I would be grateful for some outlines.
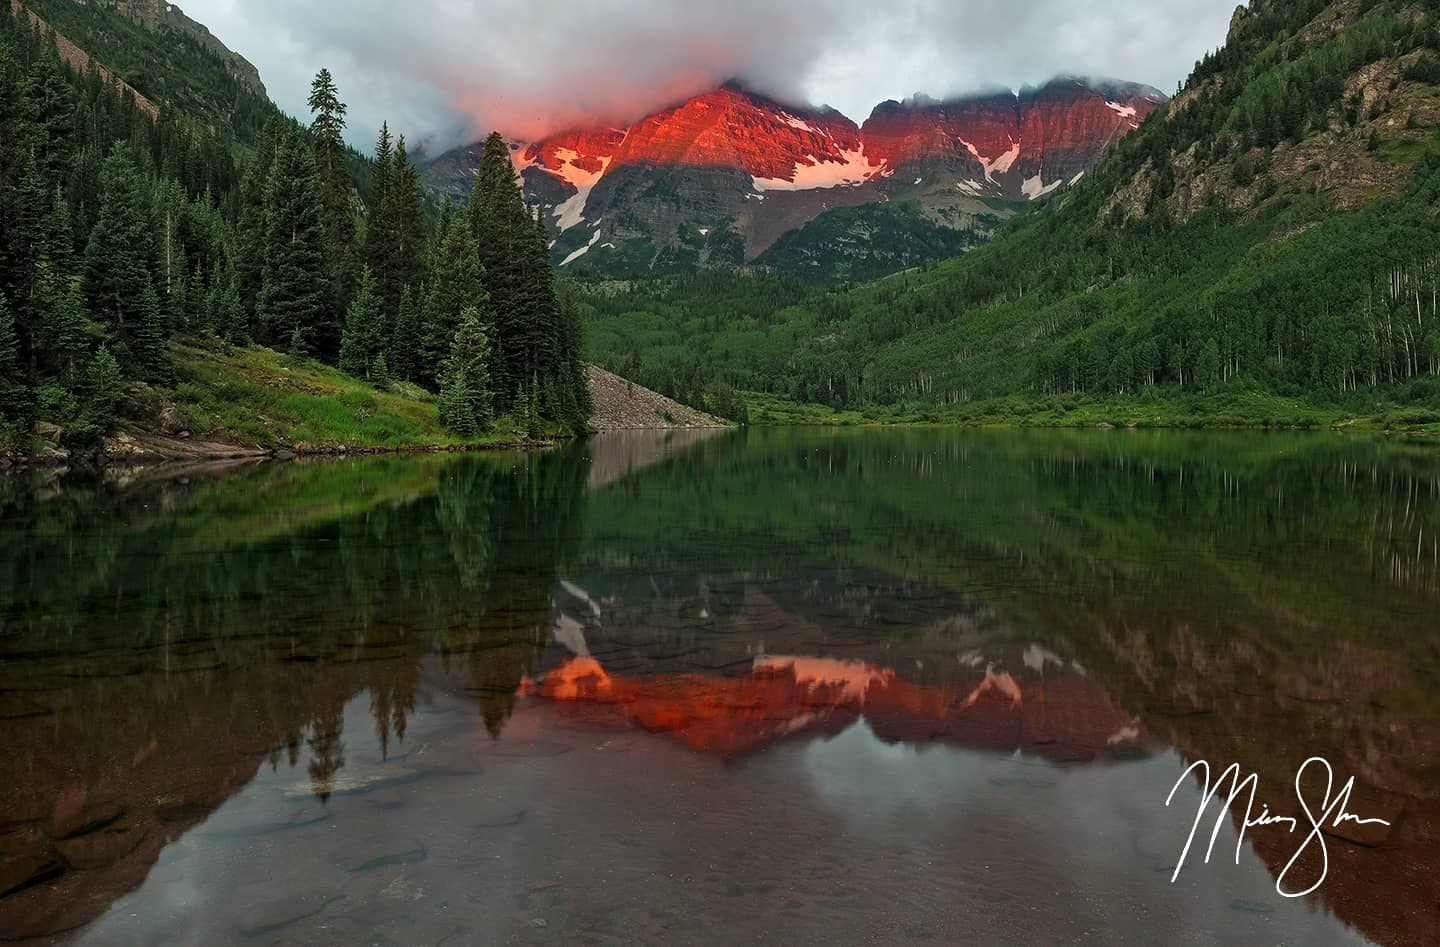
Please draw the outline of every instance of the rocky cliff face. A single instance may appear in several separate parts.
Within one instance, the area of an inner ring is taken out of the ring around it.
[[[878,106],[863,128],[864,150],[868,157],[898,172],[918,168],[947,171],[958,177],[959,189],[1013,199],[1034,200],[1074,180],[1167,99],[1151,87],[1127,83],[1095,82],[1065,76],[1040,87],[946,101],[917,98],[901,103],[890,101]]]
[[[832,209],[889,201],[913,202],[920,214],[949,227],[984,233],[1023,202],[1036,200],[1075,180],[1113,144],[1164,102],[1166,96],[1146,86],[1064,78],[1018,94],[1005,91],[942,102],[922,97],[879,105],[862,127],[836,111],[785,104],[735,81],[656,113],[627,128],[577,128],[513,148],[529,199],[541,207],[555,232],[554,258],[560,266],[616,271],[738,265],[755,259],[781,237]],[[462,199],[468,191],[479,150],[474,147],[444,155],[425,172],[432,188]]]
[[[1102,206],[1101,218],[1145,219],[1163,204],[1169,219],[1182,222],[1204,208],[1215,205],[1252,215],[1265,206],[1294,200],[1298,195],[1321,195],[1333,208],[1354,209],[1380,198],[1398,196],[1413,178],[1415,162],[1433,149],[1433,131],[1440,122],[1440,101],[1424,67],[1435,55],[1425,43],[1390,42],[1362,60],[1326,59],[1324,81],[1337,83],[1325,102],[1316,101],[1287,116],[1274,108],[1261,108],[1247,124],[1226,121],[1235,101],[1325,45],[1389,10],[1400,22],[1423,23],[1430,10],[1421,3],[1403,3],[1386,8],[1353,0],[1341,0],[1323,5],[1286,4],[1277,0],[1254,0],[1234,11],[1224,47],[1227,58],[1203,64],[1176,96],[1165,119],[1183,128],[1209,120],[1216,129],[1203,135],[1192,132],[1176,135],[1164,157],[1153,157],[1133,169]],[[1236,62],[1252,62],[1264,56],[1265,68],[1255,72],[1234,68]],[[1208,117],[1218,109],[1221,121]]]
[[[229,49],[202,24],[191,19],[177,6],[164,0],[107,0],[118,12],[154,31],[169,29],[196,41],[223,60],[228,72],[259,96],[267,94],[256,67],[242,56]]]

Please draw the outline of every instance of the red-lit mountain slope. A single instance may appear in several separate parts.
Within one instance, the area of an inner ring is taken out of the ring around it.
[[[627,128],[581,128],[512,147],[529,196],[542,209],[556,234],[555,259],[562,266],[614,272],[743,264],[754,260],[783,236],[833,208],[912,201],[917,225],[986,233],[1023,202],[1035,200],[1076,179],[1114,143],[1165,101],[1165,96],[1147,86],[1063,78],[1039,87],[940,101],[921,98],[880,104],[862,127],[835,111],[785,104],[734,82],[646,117]],[[432,186],[459,199],[467,193],[479,146],[442,155],[426,172]]]

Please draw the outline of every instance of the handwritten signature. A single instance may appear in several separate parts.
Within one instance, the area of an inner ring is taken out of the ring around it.
[[[1336,793],[1334,772],[1329,762],[1321,757],[1310,757],[1297,770],[1294,785],[1300,807],[1309,826],[1308,834],[1276,878],[1276,892],[1287,898],[1303,897],[1317,890],[1323,883],[1328,873],[1329,864],[1324,832],[1326,828],[1338,828],[1348,821],[1360,825],[1392,825],[1389,821],[1376,818],[1364,819],[1347,810],[1354,785],[1353,776]],[[1267,804],[1255,815],[1255,799],[1258,786],[1258,774],[1253,773],[1242,779],[1239,763],[1232,764],[1211,784],[1211,767],[1207,761],[1199,760],[1186,767],[1166,798],[1166,807],[1170,806],[1178,790],[1197,772],[1202,776],[1202,796],[1193,824],[1171,878],[1173,884],[1178,878],[1212,801],[1216,799],[1228,780],[1230,790],[1216,819],[1204,860],[1208,864],[1230,808],[1248,791],[1244,818],[1239,830],[1235,851],[1235,861],[1238,865],[1246,831],[1260,827],[1285,826],[1292,835],[1302,828],[1298,818],[1272,814]],[[1318,844],[1323,866],[1316,881],[1304,890],[1290,891],[1285,886],[1286,879],[1302,855],[1313,844]],[[1325,790],[1317,810],[1312,810],[1301,787],[1306,773],[1312,767],[1322,767],[1325,775]]]

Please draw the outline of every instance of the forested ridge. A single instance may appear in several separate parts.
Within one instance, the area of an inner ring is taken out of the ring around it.
[[[840,410],[923,413],[936,418],[1056,416],[1087,402],[1200,404],[1236,392],[1258,392],[1351,412],[1373,411],[1377,401],[1402,407],[1394,416],[1423,424],[1440,416],[1440,3],[1260,2],[1237,16],[1227,45],[1201,61],[1182,90],[1073,189],[1007,224],[992,243],[960,257],[867,283],[815,289],[773,275],[737,273],[589,285],[584,294],[595,358],[679,399],[708,404],[707,393],[739,389]]]
[[[576,313],[561,307],[546,254],[547,237],[520,192],[505,143],[493,135],[468,205],[435,209],[424,196],[404,138],[381,128],[373,159],[361,160],[344,143],[347,109],[327,70],[320,70],[311,88],[309,125],[303,125],[237,87],[213,53],[198,43],[175,41],[145,69],[169,71],[158,92],[146,87],[138,66],[108,67],[160,107],[151,110],[101,72],[93,55],[83,73],[62,60],[55,33],[0,3],[0,309],[0,449],[24,453],[36,448],[36,422],[63,429],[66,450],[88,450],[145,398],[198,396],[192,370],[174,354],[264,344],[297,360],[319,359],[378,387],[437,392],[440,421],[457,439],[476,437],[503,417],[528,428],[584,428],[590,409]],[[89,35],[126,35],[141,28],[105,8],[49,3],[46,12],[66,14]],[[218,106],[233,91],[232,108]]]

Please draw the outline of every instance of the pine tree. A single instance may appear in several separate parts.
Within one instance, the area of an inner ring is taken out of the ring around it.
[[[190,281],[187,267],[182,255],[168,283],[164,306],[167,320],[171,326],[181,329],[190,329],[191,318]]]
[[[126,146],[116,145],[102,170],[99,214],[85,253],[85,294],[91,313],[107,327],[119,347],[129,348],[139,327],[140,307],[146,285],[150,282],[154,258],[153,227],[149,218],[148,197],[142,177]]]
[[[494,317],[486,287],[486,273],[481,265],[475,239],[468,225],[464,221],[454,220],[433,257],[433,270],[428,281],[423,310],[416,379],[429,383],[439,378],[442,363],[454,337],[461,314],[470,306],[482,312],[485,321],[493,326]]]
[[[408,290],[403,295],[396,316],[390,342],[388,362],[393,377],[406,381],[413,381],[418,377],[419,359],[422,337],[421,319],[414,293]]]
[[[63,185],[67,179],[75,149],[76,131],[74,125],[75,99],[54,46],[53,33],[46,55],[37,58],[31,67],[30,80],[35,122],[35,160],[50,188]]]
[[[115,422],[118,403],[123,393],[123,380],[118,362],[106,346],[102,345],[91,360],[87,371],[86,412],[88,420],[103,430],[108,430]]]
[[[461,438],[472,438],[479,432],[472,408],[472,398],[462,373],[449,376],[442,386],[437,406],[440,423],[447,431]]]
[[[151,381],[166,382],[171,378],[171,361],[168,345],[168,333],[165,316],[153,282],[148,277],[142,291],[138,315],[139,321],[132,350],[142,374]]]
[[[19,347],[14,316],[7,299],[4,294],[0,294],[0,381],[16,384],[22,381],[20,368]]]
[[[490,329],[481,310],[472,306],[463,310],[444,369],[442,393],[449,392],[449,422],[441,422],[454,432],[461,433],[454,425],[463,416],[477,430],[487,430],[493,421],[493,398],[490,385]]]
[[[31,413],[31,393],[22,370],[19,341],[13,311],[4,294],[0,292],[0,447],[9,446],[24,439]]]
[[[500,406],[508,406],[531,375],[537,332],[536,322],[527,306],[529,293],[526,253],[531,235],[529,217],[516,178],[509,150],[498,131],[488,136],[480,160],[475,183],[470,196],[468,213],[495,318],[496,340],[494,380]]]
[[[288,341],[292,354],[304,354],[314,349],[322,355],[338,350],[339,330],[332,316],[325,265],[325,235],[320,204],[316,193],[313,155],[298,130],[291,130],[277,150],[266,191],[267,219],[263,283],[259,299],[259,316],[266,340],[276,344]]]
[[[377,355],[382,355],[386,335],[381,301],[375,293],[374,280],[367,266],[362,272],[355,297],[349,306],[341,345],[339,366],[341,370],[356,377],[366,377]]]
[[[561,401],[564,409],[559,419],[578,431],[586,428],[593,410],[588,368],[583,360],[583,331],[579,302],[572,290],[558,297],[559,350],[559,363],[556,371],[558,384],[562,389]]]
[[[27,94],[28,86],[12,46],[0,37],[0,225],[0,288],[0,292],[8,297],[13,315],[27,302],[36,233],[24,225],[33,215],[25,206],[30,200],[18,185],[34,172],[34,123],[31,119],[32,104]],[[7,4],[0,15],[10,15]]]
[[[385,215],[389,229],[390,245],[388,249],[387,283],[381,287],[383,298],[392,310],[397,307],[405,289],[417,290],[423,276],[426,256],[426,227],[424,219],[423,194],[418,177],[418,169],[409,159],[404,136],[400,135],[396,143],[393,164],[388,177],[387,194],[388,209]]]
[[[217,330],[223,339],[232,344],[243,344],[249,341],[251,337],[249,315],[242,302],[233,278],[223,285],[219,297],[215,314]]]
[[[368,375],[370,381],[378,387],[388,387],[391,381],[391,375],[383,352],[379,352],[374,357],[369,368]]]
[[[326,259],[327,273],[337,300],[337,311],[353,295],[355,223],[350,200],[351,185],[345,166],[346,147],[343,140],[347,107],[339,98],[338,91],[328,70],[322,68],[313,81],[308,103],[313,117],[310,129],[317,176],[317,188],[322,208],[326,233]]]
[[[248,316],[257,316],[259,299],[263,284],[267,235],[267,191],[275,156],[287,132],[282,120],[276,117],[267,124],[258,141],[256,153],[240,186],[240,212],[236,227],[236,289]]]
[[[565,345],[548,250],[548,236],[532,208],[524,200],[506,143],[498,133],[491,133],[484,146],[469,206],[469,218],[477,243],[495,316],[497,348],[495,379],[497,393],[503,405],[534,377],[545,381],[529,393],[536,410],[554,412],[556,399],[542,396],[561,371]],[[570,392],[578,399],[578,390],[572,379]]]
[[[364,265],[368,266],[379,285],[388,285],[390,279],[389,270],[391,258],[391,249],[394,243],[393,228],[389,219],[389,195],[393,154],[393,145],[388,123],[384,123],[379,133],[372,163],[372,178],[373,184],[366,225],[363,254]]]
[[[339,99],[338,90],[328,69],[321,68],[312,83],[308,104],[313,117],[310,130],[322,192],[336,185],[343,174],[344,148],[343,135],[346,125],[347,106]]]
[[[53,303],[46,322],[45,343],[52,363],[57,369],[61,380],[68,386],[73,386],[77,380],[80,366],[87,350],[87,332],[88,318],[84,308],[84,302],[77,287],[72,286]]]
[[[36,284],[44,298],[53,299],[59,296],[63,288],[69,284],[74,270],[74,238],[71,223],[71,211],[62,187],[52,189],[50,207],[41,236],[41,246],[37,264],[41,272],[37,273]]]
[[[183,324],[188,330],[201,333],[213,332],[215,327],[213,311],[211,305],[211,293],[206,280],[203,265],[198,264],[190,275],[187,285],[186,292],[188,310]]]

